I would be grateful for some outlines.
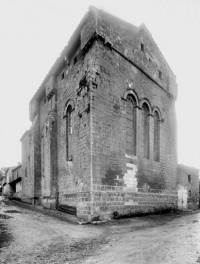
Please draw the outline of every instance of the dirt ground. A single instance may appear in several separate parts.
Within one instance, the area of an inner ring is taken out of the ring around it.
[[[200,263],[200,212],[171,213],[163,215],[158,215],[115,220],[99,225],[80,225],[64,220],[53,217],[37,212],[19,207],[5,201],[0,201],[0,263],[9,263],[13,264],[24,263],[28,264],[37,263],[82,264],[105,264],[109,263],[122,264],[130,263],[143,264],[180,264],[191,264]]]

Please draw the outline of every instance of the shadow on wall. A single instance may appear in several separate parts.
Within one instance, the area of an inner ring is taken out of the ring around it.
[[[116,170],[109,169],[106,171],[105,178],[102,179],[102,185],[117,186],[115,185],[119,186],[123,186],[123,177],[122,170],[119,168],[114,169]]]
[[[147,176],[144,174],[140,174],[142,175],[138,175],[138,187],[144,189],[142,188],[146,189],[144,188],[159,190],[165,190],[165,182],[164,177],[159,179],[158,175],[152,175],[152,177]]]

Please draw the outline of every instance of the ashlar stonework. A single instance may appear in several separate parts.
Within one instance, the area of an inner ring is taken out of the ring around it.
[[[120,214],[147,212],[177,207],[176,181],[177,169],[175,101],[177,97],[177,89],[176,78],[170,68],[145,25],[136,27],[96,8],[91,7],[78,26],[67,45],[49,72],[30,102],[30,118],[33,126],[22,136],[22,170],[23,178],[22,199],[31,203],[40,203],[47,208],[67,207],[79,217],[92,220],[95,216],[101,219],[112,217],[114,212]]]

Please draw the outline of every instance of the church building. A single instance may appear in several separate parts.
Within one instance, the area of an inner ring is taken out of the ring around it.
[[[46,208],[55,209],[63,206],[79,217],[90,220],[96,217],[100,219],[112,218],[114,214],[122,215],[177,208],[178,199],[176,190],[177,174],[177,151],[175,103],[177,96],[177,87],[176,78],[148,30],[144,24],[137,27],[94,7],[90,7],[57,60],[30,101],[30,119],[32,123],[30,130],[26,131],[21,139],[22,145],[22,200],[34,204],[41,204]]]

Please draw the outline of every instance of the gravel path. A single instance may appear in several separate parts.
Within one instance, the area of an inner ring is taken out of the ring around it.
[[[0,224],[4,226],[2,228],[7,234],[6,243],[3,244],[0,253],[0,263],[9,263],[13,264],[22,263],[30,264],[35,263],[78,263],[85,257],[97,248],[98,244],[104,240],[102,236],[103,232],[102,229],[94,226],[84,225],[84,226],[66,222],[59,219],[26,209],[1,203],[0,208],[0,214],[9,217],[8,219],[0,218]]]
[[[194,212],[181,212],[171,213],[164,215],[157,215],[115,220],[99,225],[80,225],[76,224],[37,212],[0,201],[0,263],[22,264],[44,264],[48,263],[61,264],[138,264],[193,264],[200,263],[200,211]]]

